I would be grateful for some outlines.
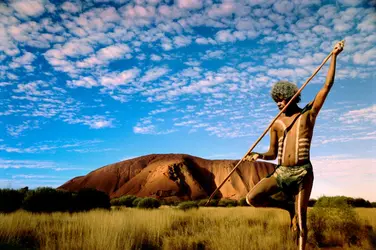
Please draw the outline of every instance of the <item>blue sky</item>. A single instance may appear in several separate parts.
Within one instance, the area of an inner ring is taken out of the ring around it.
[[[12,188],[46,186],[57,187],[73,177],[86,174],[102,166],[122,160],[153,153],[184,153],[210,159],[240,159],[279,111],[269,94],[271,85],[279,80],[289,80],[301,86],[329,53],[337,41],[346,39],[345,50],[339,55],[335,84],[317,120],[311,153],[315,176],[312,198],[324,195],[344,195],[376,201],[375,129],[376,119],[376,105],[374,96],[376,56],[376,15],[373,7],[376,1],[343,0],[331,1],[300,1],[249,0],[239,1],[183,0],[171,1],[149,0],[130,1],[116,0],[71,1],[23,0],[0,3],[0,140],[0,187]],[[324,82],[329,63],[319,73],[303,91],[301,106],[311,101]],[[269,139],[267,135],[255,149],[262,152],[268,149]]]

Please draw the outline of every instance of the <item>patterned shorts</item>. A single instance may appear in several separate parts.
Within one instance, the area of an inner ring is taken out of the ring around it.
[[[272,175],[276,178],[278,185],[283,191],[294,192],[298,191],[299,187],[302,182],[304,177],[309,173],[312,173],[312,166],[310,162],[309,163],[299,166],[290,166],[288,167],[279,165],[277,167]]]

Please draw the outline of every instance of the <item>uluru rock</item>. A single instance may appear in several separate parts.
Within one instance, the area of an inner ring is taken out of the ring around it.
[[[106,193],[112,198],[119,197],[125,195],[135,195],[141,197],[155,197],[160,199],[191,200],[206,198],[219,186],[239,160],[209,160],[185,154],[153,154],[123,161],[105,166],[91,172],[84,176],[77,177],[70,180],[57,189],[72,191],[77,191],[83,188],[94,188]],[[222,198],[239,199],[245,196],[252,187],[261,179],[274,171],[275,165],[271,163],[263,162],[242,162],[236,170],[218,192],[217,197]]]

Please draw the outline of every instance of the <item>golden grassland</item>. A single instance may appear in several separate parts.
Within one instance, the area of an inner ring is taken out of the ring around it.
[[[93,250],[98,249],[110,250],[115,249],[238,249],[297,249],[289,228],[289,217],[287,212],[278,209],[266,208],[239,207],[229,208],[201,208],[193,210],[183,211],[169,207],[162,207],[155,210],[147,210],[132,208],[125,208],[108,211],[98,210],[82,213],[68,213],[34,214],[23,211],[19,211],[9,214],[0,214],[0,249],[44,249],[48,250],[81,249]],[[349,246],[344,242],[338,242],[337,232],[332,232],[336,241],[329,249],[375,249],[376,209],[364,209],[358,208],[356,210],[361,228],[368,228],[367,232],[361,234],[358,244]],[[318,249],[313,240],[312,232],[309,231],[309,249]]]

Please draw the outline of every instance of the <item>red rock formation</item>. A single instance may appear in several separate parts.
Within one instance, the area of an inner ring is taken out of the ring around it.
[[[125,195],[135,195],[141,197],[149,196],[164,199],[193,200],[207,198],[226,177],[238,161],[236,160],[209,160],[184,154],[152,154],[108,165],[91,172],[85,176],[77,177],[67,182],[58,188],[63,190],[76,191],[83,188],[94,188],[106,192],[112,198],[119,197]],[[250,189],[262,178],[274,170],[274,164],[263,162],[244,162],[237,169],[223,186],[218,193],[218,197],[224,198],[237,199],[244,197]]]

